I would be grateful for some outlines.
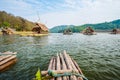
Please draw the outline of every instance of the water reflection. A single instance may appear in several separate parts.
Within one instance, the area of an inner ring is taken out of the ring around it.
[[[0,38],[0,44],[7,44],[5,45],[12,44],[14,42],[15,38],[15,36],[13,35],[1,35]]]

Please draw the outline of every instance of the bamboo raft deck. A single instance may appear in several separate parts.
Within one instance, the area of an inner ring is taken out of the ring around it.
[[[15,64],[17,60],[16,56],[16,52],[12,53],[14,52],[12,52],[6,51],[8,52],[0,53],[0,72],[2,72],[9,68],[11,65]]]
[[[78,74],[83,75],[83,74],[80,68],[79,67],[79,66],[74,59],[69,56],[70,55],[65,52],[67,51],[64,51],[61,55],[61,53],[55,57],[52,57],[49,64],[48,69],[48,71],[43,71],[41,71],[41,74],[44,75],[48,75],[48,72],[50,70],[52,70],[54,73],[61,74],[68,72],[69,73],[73,72],[73,71]],[[51,79],[49,80],[84,80],[82,79],[84,78],[73,75],[69,75],[71,76],[64,76],[58,77],[54,77]]]

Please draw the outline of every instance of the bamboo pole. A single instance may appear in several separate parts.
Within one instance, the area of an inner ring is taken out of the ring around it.
[[[70,59],[72,60],[70,60],[74,71],[76,71],[78,74],[79,72],[73,61],[72,62],[73,59],[67,54],[69,58]],[[78,77],[78,80],[83,80],[82,77]]]
[[[79,73],[83,75],[83,74],[80,68],[79,67],[79,66],[76,61],[72,59],[72,60],[77,68],[79,72]]]
[[[55,64],[56,60],[55,61],[56,58],[54,56],[52,65],[51,70],[55,70],[55,66],[56,68]],[[55,78],[51,78],[53,79],[49,79],[51,80],[55,80]]]
[[[53,59],[53,57],[52,57],[49,64],[48,69],[48,70],[52,69]]]
[[[60,66],[61,62],[60,64],[60,58],[58,54],[57,55],[57,65],[56,63],[57,67],[56,69],[59,70],[61,70],[61,64]],[[55,79],[57,80],[62,80],[62,77],[58,77],[58,78]]]
[[[68,66],[68,69],[74,70],[73,69],[71,65],[70,59],[69,59],[65,50],[64,49],[64,53],[62,54],[64,54],[64,58]],[[76,76],[70,76],[70,80],[77,80]]]
[[[63,58],[63,56],[60,52],[60,57],[62,65],[62,70],[67,70],[67,67]],[[67,77],[65,76],[64,75],[63,80],[68,80],[69,79],[68,75]]]
[[[80,74],[83,75],[83,74],[80,68],[79,67],[79,66],[76,62],[76,61],[72,59],[73,62]],[[78,80],[83,80],[83,78],[79,77]]]

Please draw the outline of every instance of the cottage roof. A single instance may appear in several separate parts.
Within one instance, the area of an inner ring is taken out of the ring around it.
[[[41,27],[42,30],[47,31],[48,31],[48,29],[44,24],[40,23],[36,23],[36,27]]]

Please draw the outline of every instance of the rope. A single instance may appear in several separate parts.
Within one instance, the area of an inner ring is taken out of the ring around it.
[[[83,79],[84,80],[89,80],[83,75],[78,73],[72,72],[66,72],[62,74],[58,74],[53,72],[52,70],[48,70],[48,75],[51,76],[55,77],[68,76],[75,75],[77,77],[82,77]]]

